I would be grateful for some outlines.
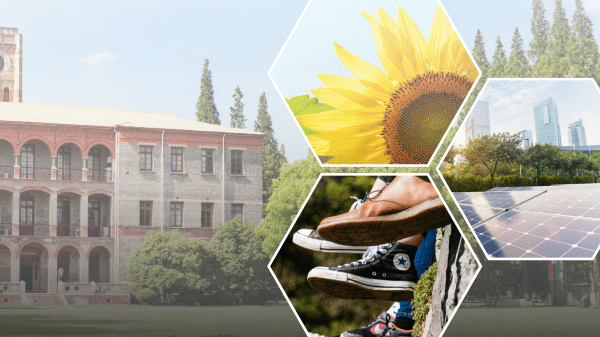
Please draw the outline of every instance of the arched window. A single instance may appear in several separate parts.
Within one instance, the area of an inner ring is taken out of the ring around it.
[[[3,101],[6,102],[10,101],[9,100],[9,91],[8,87],[5,87],[4,90],[4,97]]]

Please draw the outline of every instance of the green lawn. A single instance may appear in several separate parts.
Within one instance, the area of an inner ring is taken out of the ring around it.
[[[286,305],[267,306],[203,307],[145,306],[104,306],[36,308],[28,307],[8,307],[0,308],[0,336],[93,336],[110,336],[114,335],[131,336],[207,336],[218,337],[241,336],[272,336],[301,337],[306,336],[291,309]]]
[[[458,309],[443,337],[457,336],[462,337],[480,336],[491,337],[524,336],[530,337],[537,336],[576,336],[580,337],[591,336],[600,336],[600,309],[587,308],[557,307],[511,308],[465,308]]]

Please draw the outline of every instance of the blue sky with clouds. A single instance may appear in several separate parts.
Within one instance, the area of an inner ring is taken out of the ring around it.
[[[497,80],[491,79],[477,100],[489,102],[491,133],[509,132],[513,134],[523,130],[532,130],[536,140],[536,136],[533,107],[548,98],[552,98],[558,109],[562,140],[563,145],[568,145],[568,125],[581,119],[586,132],[587,141],[589,145],[600,145],[600,93],[593,80],[588,79],[534,80]],[[464,127],[461,127],[455,139],[455,143],[463,145],[465,141]]]
[[[308,146],[270,80],[267,73],[309,1],[303,0],[140,1],[0,0],[0,26],[18,27],[24,38],[24,60],[23,97],[25,102],[50,104],[167,112],[183,118],[195,119],[195,105],[198,99],[202,65],[205,58],[210,60],[217,107],[221,115],[222,124],[229,125],[229,107],[233,104],[232,95],[237,84],[243,92],[248,128],[253,128],[260,93],[266,92],[277,139],[284,143],[290,160],[306,158]],[[300,65],[284,80],[300,92],[321,84],[316,77],[316,71],[344,75],[345,69],[335,55],[331,43],[335,41],[370,62],[378,64],[369,26],[359,12],[364,11],[374,14],[379,5],[395,18],[397,4],[403,5],[427,37],[436,3],[427,1],[314,0],[314,19],[307,20],[306,39],[315,46],[297,51],[298,59],[304,53],[329,68],[308,72],[304,65]],[[471,49],[477,27],[482,29],[490,59],[494,48],[495,35],[500,34],[508,53],[514,26],[519,27],[527,45],[530,39],[531,1],[504,1],[446,0],[443,4],[466,44]],[[600,0],[585,0],[597,38],[600,22]],[[554,0],[544,0],[548,20],[554,9]],[[573,1],[564,1],[569,20],[572,16]]]

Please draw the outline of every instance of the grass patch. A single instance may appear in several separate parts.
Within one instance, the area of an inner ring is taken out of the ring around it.
[[[429,267],[429,268],[421,277],[415,288],[413,303],[413,318],[415,321],[413,336],[417,337],[421,337],[423,332],[427,315],[431,305],[431,297],[434,283],[437,273],[437,269],[438,263],[436,262]]]

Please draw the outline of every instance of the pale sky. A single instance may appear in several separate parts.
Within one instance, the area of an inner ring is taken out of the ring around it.
[[[533,107],[546,99],[551,97],[558,109],[560,127],[563,147],[568,145],[568,125],[581,119],[586,132],[586,137],[589,145],[600,145],[600,94],[593,80],[587,79],[543,80],[499,80],[491,79],[477,99],[489,103],[490,123],[491,133],[509,132],[513,134],[523,130],[531,130],[537,143]],[[465,133],[463,125],[455,137],[455,144],[465,145]]]
[[[23,102],[165,112],[184,118],[195,119],[195,105],[198,99],[202,67],[205,57],[210,60],[216,103],[223,125],[229,125],[229,107],[233,105],[232,95],[237,84],[244,94],[245,113],[248,129],[253,129],[260,93],[266,92],[277,140],[285,144],[289,161],[306,157],[309,148],[267,74],[307,4],[307,0],[142,1],[0,0],[0,26],[19,28],[24,44]],[[280,80],[290,95],[301,94],[321,85],[315,75],[320,72],[344,75],[346,70],[333,52],[333,40],[368,61],[378,65],[369,25],[359,12],[364,11],[375,14],[379,5],[395,19],[398,5],[403,6],[427,38],[437,2],[432,1],[315,0],[307,12],[304,42],[298,29],[299,45],[309,46],[289,58],[292,65],[298,60],[323,66],[309,71],[307,65],[292,66],[289,74]],[[495,36],[500,33],[508,54],[514,26],[518,26],[527,46],[530,38],[531,1],[507,1],[445,0],[443,4],[465,43],[471,50],[477,27],[482,29],[490,59],[494,48]],[[587,12],[596,25],[594,31],[597,37],[600,23],[600,0],[586,0]],[[550,22],[554,8],[554,0],[544,0]],[[574,1],[563,1],[571,21]]]

